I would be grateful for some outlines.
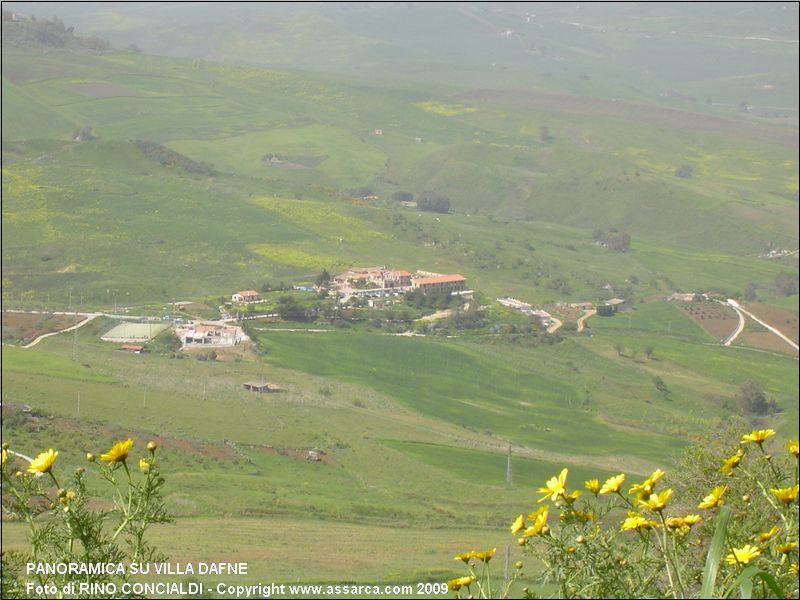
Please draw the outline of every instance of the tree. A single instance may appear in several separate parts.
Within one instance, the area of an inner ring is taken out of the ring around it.
[[[72,138],[77,141],[87,141],[92,140],[97,138],[93,133],[92,127],[88,126],[85,126],[80,128],[75,129],[72,133]]]
[[[787,272],[781,272],[776,275],[774,283],[776,290],[781,294],[785,296],[790,296],[798,293],[798,275]]]
[[[292,321],[303,321],[307,320],[307,315],[305,310],[296,299],[290,296],[283,296],[279,298],[278,303],[277,312],[283,320]]]
[[[679,166],[674,173],[675,176],[681,178],[691,178],[693,173],[693,167],[690,165],[684,164]]]
[[[757,415],[765,415],[776,410],[777,406],[775,402],[766,398],[764,382],[757,380],[747,380],[740,385],[737,391],[736,396],[737,402],[742,410],[746,413]]]
[[[450,202],[449,197],[431,192],[425,192],[418,197],[417,206],[420,210],[424,211],[442,213],[448,213],[450,209]]]
[[[391,195],[392,200],[396,202],[401,202],[405,201],[408,202],[413,200],[414,194],[410,192],[404,191],[396,191]]]
[[[329,284],[331,280],[331,276],[325,268],[317,277],[315,280],[316,287],[325,287]]]
[[[757,297],[756,292],[757,287],[754,282],[749,282],[746,287],[743,294],[744,299],[749,302],[755,301]]]
[[[645,354],[647,359],[649,360],[652,358],[654,351],[653,345],[649,345],[645,347],[644,352]]]

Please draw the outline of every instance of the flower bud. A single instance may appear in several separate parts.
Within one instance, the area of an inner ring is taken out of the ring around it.
[[[750,502],[750,495],[748,494],[746,494],[742,496],[742,500],[743,502],[748,503]]]
[[[2,449],[4,450],[8,450],[10,447],[10,443],[8,442],[3,442],[2,445]]]
[[[518,538],[517,543],[518,541],[518,545],[523,546],[527,544],[527,538],[521,537],[522,538]]]
[[[67,493],[66,489],[62,488],[60,488],[57,494],[59,498],[63,498],[66,497]]]
[[[580,544],[582,544],[586,541],[584,536],[583,535],[579,535],[576,539],[576,542]]]
[[[87,461],[91,462],[95,462],[96,458],[94,454],[92,453],[87,453],[86,456]]]
[[[544,525],[541,531],[542,535],[546,535],[549,534],[550,530],[550,528],[548,525]]]
[[[18,470],[18,471],[15,472],[15,477],[20,478],[24,476],[24,474],[23,472]]]
[[[566,548],[566,552],[569,553],[574,553],[575,551],[575,547],[571,546],[570,546]]]
[[[523,562],[521,561],[517,561],[515,564],[515,568],[518,570],[522,569],[523,567]]]
[[[522,590],[522,591],[524,594],[528,594],[529,590],[529,588],[528,587],[524,587]]]
[[[75,474],[78,475],[83,475],[85,472],[85,468],[81,467],[80,467],[75,470]]]
[[[158,444],[154,441],[149,441],[147,445],[147,450],[151,452],[155,452],[156,448],[157,450]]]

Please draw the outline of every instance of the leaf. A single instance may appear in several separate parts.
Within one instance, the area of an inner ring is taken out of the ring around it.
[[[702,586],[700,597],[705,598],[713,598],[713,592],[718,572],[720,560],[725,549],[727,530],[727,525],[730,518],[731,512],[729,507],[725,506],[721,508],[717,521],[717,524],[707,556],[706,562],[703,573]]]
[[[767,585],[776,597],[785,599],[786,595],[773,577],[768,571],[760,570],[754,565],[751,565],[742,570],[742,571],[733,582],[725,595],[726,597],[739,585],[742,598],[751,598],[754,579],[760,577]]]

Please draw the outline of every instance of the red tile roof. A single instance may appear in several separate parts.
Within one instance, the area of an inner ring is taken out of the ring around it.
[[[465,278],[458,274],[452,274],[448,275],[445,275],[433,277],[418,278],[414,280],[417,285],[433,284],[446,283],[455,283],[464,282]]]

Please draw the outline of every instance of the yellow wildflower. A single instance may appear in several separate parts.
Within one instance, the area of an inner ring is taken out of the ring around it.
[[[728,486],[716,486],[711,490],[710,494],[705,497],[698,506],[700,508],[709,508],[721,506],[723,503],[722,498]]]
[[[664,475],[664,471],[657,469],[642,483],[633,485],[627,494],[638,494],[637,500],[646,500],[652,493],[656,483]]]
[[[771,539],[780,531],[780,527],[774,525],[769,531],[762,533],[758,534],[758,539],[760,543],[765,543]]]
[[[660,512],[665,508],[666,504],[672,493],[672,489],[667,489],[657,494],[651,494],[647,500],[639,501],[638,505],[653,511]]]
[[[643,516],[634,512],[629,512],[627,517],[621,525],[621,530],[647,530],[653,528],[657,528],[658,524],[655,522],[647,519]]]
[[[512,524],[510,529],[512,536],[518,532],[525,527],[523,515],[521,513],[515,520]]]
[[[755,430],[748,434],[744,435],[740,443],[754,443],[761,446],[765,440],[772,436],[776,433],[774,429],[765,429],[763,430]]]
[[[665,523],[667,528],[672,529],[678,529],[686,526],[687,524],[684,518],[680,517],[671,517],[666,519]]]
[[[456,591],[463,587],[468,587],[475,579],[475,577],[470,575],[454,579],[447,582],[448,588],[449,590]]]
[[[734,468],[738,467],[742,460],[745,456],[745,453],[740,447],[734,455],[725,460],[723,465],[720,470],[724,474],[730,474]]]
[[[133,443],[132,439],[130,438],[124,441],[117,442],[108,452],[101,454],[100,459],[111,463],[116,463],[125,461],[127,458],[129,450]]]
[[[799,489],[797,483],[794,486],[786,488],[771,488],[770,490],[777,499],[784,503],[789,504],[793,502],[797,499]]]
[[[733,552],[725,557],[726,562],[730,564],[749,564],[751,560],[752,560],[759,556],[762,552],[756,547],[748,544],[740,548],[733,548]]]
[[[555,501],[566,492],[566,478],[569,470],[565,467],[557,477],[553,477],[545,483],[545,487],[538,488],[538,492],[546,493],[538,502],[541,502],[550,497],[551,501]]]
[[[39,454],[29,465],[27,471],[30,473],[45,473],[50,472],[59,452],[49,448],[48,450]]]
[[[574,491],[567,494],[563,494],[562,496],[565,501],[571,504],[573,502],[580,496],[582,492],[577,490],[574,490]]]
[[[482,552],[471,552],[472,555],[477,559],[483,562],[489,562],[496,552],[496,547],[488,551]]]
[[[601,486],[597,479],[593,479],[585,481],[584,486],[587,489],[591,492],[596,495],[599,493]]]
[[[689,514],[691,515],[686,515],[683,519],[686,524],[690,526],[692,526],[696,524],[701,520],[701,516],[697,514]]]
[[[138,464],[139,468],[141,472],[145,473],[149,472],[150,467],[151,465],[149,461],[143,458],[140,458]]]
[[[790,553],[797,547],[798,543],[796,542],[788,542],[786,543],[777,545],[775,548],[778,552],[788,555]]]
[[[5,466],[5,464],[7,460],[7,451],[4,447],[2,450],[2,458],[0,463],[0,467]]]
[[[523,538],[531,537],[542,532],[547,522],[548,516],[548,507],[544,505],[543,509],[529,515],[529,519],[533,522],[522,534]]]
[[[618,492],[625,478],[625,474],[618,474],[620,475],[613,476],[607,479],[604,483],[599,492],[599,494],[612,493]]]
[[[789,573],[796,574],[798,574],[798,564],[796,563],[794,563],[790,565],[788,569]]]
[[[798,440],[789,440],[785,445],[788,451],[797,458],[800,451],[800,445]]]
[[[472,557],[472,553],[470,552],[466,552],[464,553],[455,555],[454,560],[460,560],[464,562],[465,563],[469,563]]]

